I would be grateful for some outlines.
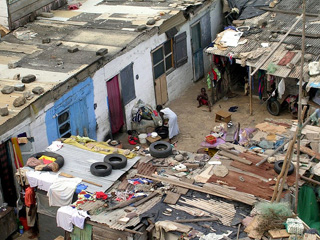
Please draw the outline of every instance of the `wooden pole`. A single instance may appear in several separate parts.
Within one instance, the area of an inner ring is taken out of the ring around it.
[[[302,126],[304,115],[305,114],[301,115],[302,107],[302,85],[304,73],[304,65],[305,45],[305,34],[306,14],[306,0],[303,0],[302,7],[303,24],[302,25],[302,44],[301,49],[302,51],[301,56],[301,60],[299,86],[299,93],[298,114],[298,125],[297,130],[298,128],[297,149],[297,162],[296,173],[295,194],[295,212],[297,215],[298,199],[298,195],[299,189],[298,182],[300,177],[299,175],[300,155],[300,143]]]
[[[299,17],[296,21],[291,27],[288,31],[283,37],[280,41],[276,46],[268,55],[256,68],[251,74],[252,77],[265,63],[274,53],[279,47],[281,44],[285,39],[298,23],[301,19],[303,15],[303,14],[299,16]],[[302,57],[303,59],[303,56]]]
[[[253,115],[252,102],[252,80],[253,76],[251,75],[252,69],[251,65],[250,67],[249,65],[249,71],[248,82],[250,86],[249,87],[250,103],[250,115]]]

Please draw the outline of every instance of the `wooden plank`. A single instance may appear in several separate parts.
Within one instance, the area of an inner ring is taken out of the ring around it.
[[[181,195],[177,193],[171,192],[173,191],[168,191],[166,196],[164,200],[163,201],[164,203],[171,204],[176,204],[176,203],[179,199]]]
[[[215,190],[211,190],[200,187],[192,184],[186,183],[180,181],[167,178],[156,175],[154,175],[151,177],[138,174],[136,176],[147,178],[156,181],[161,181],[178,186],[186,188],[205,193],[221,197],[228,199],[230,199],[248,204],[248,205],[252,205],[257,201],[255,197],[253,196],[249,196],[249,195],[245,198],[240,199],[237,197],[238,191],[233,190],[229,190],[226,194],[226,189],[222,187],[218,188],[218,186]]]
[[[316,152],[309,148],[308,147],[300,146],[300,151],[309,155],[309,156],[314,157],[319,160],[320,160],[320,153],[318,152]],[[294,145],[295,149],[297,149],[297,144]]]
[[[186,223],[199,222],[212,221],[216,221],[220,219],[217,217],[212,217],[210,218],[202,218],[188,219],[184,219],[176,220],[173,222],[182,223]]]
[[[156,103],[157,105],[161,105],[162,103],[161,88],[161,81],[159,77],[157,80],[156,78],[154,85],[155,83],[155,91]]]
[[[252,164],[252,162],[248,160],[235,155],[230,153],[223,150],[219,152],[219,154],[224,156],[227,157],[228,157],[233,160],[241,162],[245,164],[250,165]]]
[[[168,100],[167,86],[166,75],[167,74],[163,74],[160,78],[161,84],[161,94],[162,104],[165,104]]]
[[[268,230],[268,232],[272,238],[287,238],[291,236],[289,235],[291,234],[287,233],[286,229],[276,229],[272,230]]]

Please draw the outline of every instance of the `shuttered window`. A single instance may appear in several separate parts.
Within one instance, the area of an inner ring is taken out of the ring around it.
[[[136,98],[134,80],[133,67],[133,63],[131,63],[120,72],[121,88],[121,94],[122,96],[123,104],[126,105],[134,99]]]
[[[175,67],[177,68],[181,66],[186,63],[187,63],[188,60],[187,51],[186,32],[183,32],[175,37],[174,40],[174,51]]]

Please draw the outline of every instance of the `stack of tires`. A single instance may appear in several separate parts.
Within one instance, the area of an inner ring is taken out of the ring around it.
[[[93,175],[97,176],[102,177],[110,175],[113,169],[121,169],[126,167],[127,163],[127,159],[124,155],[118,154],[108,154],[110,155],[106,155],[103,162],[99,162],[93,163],[90,167],[90,171]]]

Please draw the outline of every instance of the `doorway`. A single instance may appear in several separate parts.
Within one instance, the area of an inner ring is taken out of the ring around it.
[[[194,81],[196,81],[200,79],[204,76],[204,70],[203,55],[203,51],[201,41],[201,30],[200,21],[192,26],[191,27],[191,37],[192,55],[193,65],[194,77]]]
[[[121,96],[118,78],[118,74],[106,83],[108,96],[107,98],[109,113],[110,129],[111,127],[112,134],[116,133],[120,131],[124,124],[124,119],[123,108],[121,100]]]

